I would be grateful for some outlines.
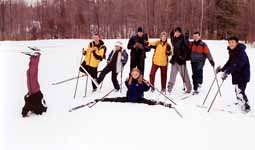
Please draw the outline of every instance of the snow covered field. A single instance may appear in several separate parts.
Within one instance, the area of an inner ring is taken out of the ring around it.
[[[172,95],[167,95],[174,99],[178,104],[177,109],[183,114],[184,119],[179,118],[173,110],[158,106],[151,106],[135,104],[103,103],[99,103],[91,109],[85,108],[69,113],[68,110],[73,107],[101,97],[113,88],[110,74],[105,78],[101,92],[91,95],[91,85],[89,81],[88,93],[90,96],[83,98],[85,87],[85,78],[81,78],[77,93],[77,97],[74,101],[73,96],[76,80],[64,84],[52,86],[52,83],[66,79],[77,75],[82,48],[87,46],[90,40],[45,40],[41,41],[11,42],[8,41],[0,42],[0,66],[1,70],[0,77],[0,149],[3,150],[55,150],[59,149],[64,150],[161,150],[235,150],[254,150],[255,120],[253,112],[246,115],[239,112],[232,104],[235,99],[234,86],[232,86],[230,76],[223,85],[222,92],[223,97],[218,97],[213,108],[222,108],[228,110],[233,110],[238,113],[231,114],[213,109],[210,113],[206,113],[206,109],[198,108],[197,105],[202,103],[214,77],[212,68],[207,61],[204,70],[204,82],[200,94],[182,101],[181,98],[183,85],[179,75]],[[27,46],[36,46],[43,50],[39,67],[39,81],[48,106],[48,110],[46,114],[42,116],[33,116],[29,118],[21,118],[21,111],[24,104],[23,96],[27,93],[26,84],[26,72],[28,65],[29,58],[19,52],[24,51],[28,51]],[[226,47],[228,42],[224,41],[206,41],[216,62],[216,66],[220,65],[224,65],[228,57]],[[247,88],[247,93],[252,109],[255,109],[255,101],[254,97],[255,83],[254,69],[255,49],[248,48],[247,52],[250,58],[252,78]],[[147,54],[145,73],[145,78],[149,80],[149,75],[153,51]],[[157,92],[147,92],[144,97],[152,99],[166,101],[164,97],[160,96]],[[106,54],[109,54],[116,40],[104,40],[108,49]],[[208,99],[207,106],[213,98],[216,91],[216,85],[215,85]],[[129,71],[129,61],[124,70],[123,80],[125,80]],[[156,87],[160,88],[160,72],[158,71],[156,79]],[[126,87],[122,93],[113,93],[109,97],[125,95]],[[106,62],[104,60],[98,69],[100,70],[105,66]],[[191,68],[188,62],[189,74],[191,78]],[[167,73],[169,79],[170,66]],[[128,40],[122,40],[126,45]]]

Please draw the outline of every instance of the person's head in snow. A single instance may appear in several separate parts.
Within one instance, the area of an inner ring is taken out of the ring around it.
[[[48,111],[47,110],[47,106],[42,94],[38,80],[38,65],[40,60],[40,56],[41,56],[40,52],[34,51],[31,52],[27,52],[23,53],[30,56],[30,58],[29,67],[27,71],[27,83],[28,93],[24,96],[25,104],[22,110],[22,113],[21,113],[23,117],[28,117],[31,111],[31,113],[34,113],[40,115],[44,112]]]

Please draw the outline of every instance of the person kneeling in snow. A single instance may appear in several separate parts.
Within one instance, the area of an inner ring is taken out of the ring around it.
[[[40,52],[34,51],[31,53],[23,53],[30,56],[29,69],[28,67],[27,74],[27,83],[28,93],[24,96],[25,104],[22,110],[22,115],[23,117],[27,117],[29,116],[29,112],[34,113],[38,115],[41,115],[42,113],[47,111],[47,106],[42,94],[38,80],[38,66],[40,58]]]
[[[216,73],[223,72],[224,72],[222,76],[222,80],[225,80],[230,73],[232,76],[232,84],[235,85],[235,90],[238,102],[240,102],[242,109],[245,113],[250,111],[250,107],[248,103],[248,99],[245,93],[245,91],[247,84],[250,80],[250,68],[249,59],[245,51],[246,47],[243,43],[239,43],[239,39],[236,37],[230,37],[228,40],[228,45],[229,43],[228,49],[227,47],[229,54],[229,59],[226,63],[222,69],[221,66],[217,67],[216,72]]]
[[[98,99],[95,100],[97,103],[98,101],[103,102],[123,102],[138,103],[142,103],[150,105],[160,105],[171,108],[171,104],[170,104],[163,102],[158,101],[150,100],[144,98],[144,92],[148,91],[150,88],[150,84],[148,81],[144,81],[140,71],[137,67],[132,69],[131,74],[127,81],[125,83],[127,87],[128,91],[127,92],[127,96],[125,97],[110,98]]]
[[[107,65],[102,71],[99,76],[97,80],[98,84],[100,84],[104,79],[107,74],[111,71],[112,73],[112,80],[114,87],[117,91],[121,89],[120,88],[117,78],[118,73],[120,72],[122,73],[124,65],[126,64],[128,59],[128,55],[125,49],[124,50],[122,49],[123,45],[122,43],[118,41],[115,45],[115,49],[111,51],[110,55],[108,57],[107,61]]]

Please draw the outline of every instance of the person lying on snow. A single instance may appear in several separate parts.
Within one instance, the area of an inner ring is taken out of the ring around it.
[[[94,100],[97,102],[99,101],[102,102],[120,102],[125,103],[123,102],[137,103],[141,103],[151,105],[160,105],[171,108],[171,104],[159,101],[149,100],[144,98],[144,92],[148,91],[150,88],[150,84],[148,81],[144,81],[140,71],[137,67],[132,69],[130,77],[128,79],[125,83],[125,86],[126,84],[128,90],[127,92],[127,96],[125,97],[110,98],[98,99]]]
[[[125,49],[123,49],[123,45],[122,42],[118,41],[115,45],[115,49],[111,51],[111,52],[108,57],[107,61],[107,65],[102,71],[99,76],[97,80],[98,84],[100,84],[104,79],[106,75],[110,72],[112,72],[112,82],[116,91],[118,91],[120,90],[120,86],[117,79],[118,73],[122,73],[124,65],[126,64],[128,59],[128,55]]]
[[[228,40],[228,48],[229,58],[225,65],[222,67],[220,66],[216,68],[216,73],[223,72],[222,76],[222,80],[225,80],[230,73],[232,76],[232,84],[235,85],[235,90],[238,103],[235,104],[240,104],[241,106],[242,111],[246,112],[250,112],[250,107],[248,103],[248,99],[245,93],[245,91],[247,84],[250,80],[250,68],[249,59],[245,51],[246,47],[243,43],[239,43],[239,39],[236,37],[230,37]]]
[[[25,104],[22,110],[22,115],[23,117],[27,117],[32,113],[39,115],[40,115],[47,111],[47,106],[42,94],[38,80],[38,66],[40,58],[41,53],[37,51],[32,51],[34,52],[25,52],[23,53],[30,56],[30,58],[29,67],[27,71],[27,83],[28,93],[24,96]]]

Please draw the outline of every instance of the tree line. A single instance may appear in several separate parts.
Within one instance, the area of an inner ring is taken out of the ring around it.
[[[231,35],[238,35],[242,40],[251,41],[255,41],[255,28],[253,27],[255,23],[255,0],[38,0],[34,3],[27,3],[23,0],[0,0],[0,40],[29,40],[42,39],[65,38],[89,38],[95,33],[99,33],[104,38],[110,39],[115,38],[129,38],[136,30],[137,26],[143,26],[150,37],[158,37],[161,31],[165,31],[170,33],[172,29],[178,26],[182,27],[184,31],[188,31],[191,33],[195,31],[200,31],[205,39],[224,39]]]

